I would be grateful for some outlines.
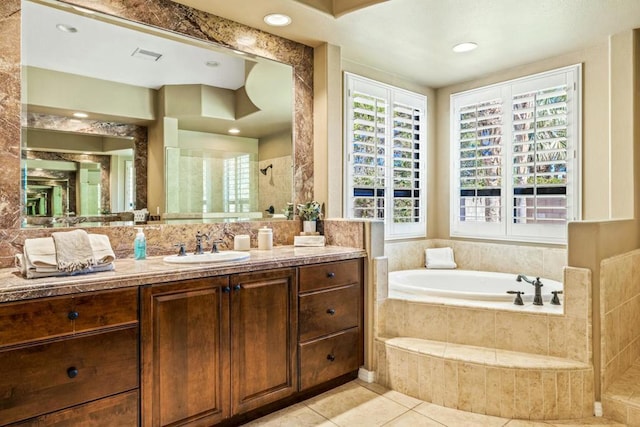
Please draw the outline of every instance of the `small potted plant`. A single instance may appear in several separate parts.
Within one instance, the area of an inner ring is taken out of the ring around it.
[[[321,205],[316,201],[312,201],[301,204],[298,204],[297,207],[299,217],[303,220],[303,232],[316,232],[316,221],[320,219],[322,215],[321,210]]]

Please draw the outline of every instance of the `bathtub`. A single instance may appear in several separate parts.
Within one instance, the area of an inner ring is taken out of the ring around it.
[[[513,302],[515,296],[506,291],[524,291],[522,297],[525,302],[533,300],[534,292],[534,286],[524,281],[520,282],[516,281],[517,274],[463,270],[439,270],[418,269],[389,272],[389,298],[404,298],[414,300],[420,300],[422,296],[427,300],[431,297],[439,297],[457,300],[484,301],[506,301]],[[551,300],[551,291],[560,291],[564,288],[561,282],[548,279],[539,278],[543,284],[542,291],[543,301],[545,305]]]

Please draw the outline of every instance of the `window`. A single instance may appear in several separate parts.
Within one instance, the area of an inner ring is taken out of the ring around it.
[[[581,66],[577,65],[521,79],[451,95],[451,144],[453,165],[451,179],[451,236],[457,236],[555,243],[566,243],[566,226],[568,221],[578,219],[580,214],[579,162],[581,102],[580,78]]]
[[[346,187],[345,196],[346,218],[371,218],[384,219],[386,239],[426,236],[426,97],[351,74],[345,73],[345,144],[347,163],[345,183]]]
[[[223,196],[225,212],[231,212],[236,213],[249,212],[251,207],[251,186],[250,155],[246,154],[226,159],[224,159],[224,174],[223,183],[224,187]]]

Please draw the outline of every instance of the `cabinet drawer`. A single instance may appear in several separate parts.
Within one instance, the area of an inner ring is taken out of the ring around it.
[[[115,396],[102,399],[86,404],[80,405],[64,410],[44,415],[11,425],[14,427],[39,427],[44,426],[65,427],[88,426],[94,427],[129,426],[136,426],[139,424],[138,397],[138,391],[136,390],[130,392],[119,394]]]
[[[355,259],[344,261],[310,266],[300,267],[300,284],[299,282],[300,292],[310,291],[339,286],[361,282],[361,259]]]
[[[357,370],[361,364],[362,352],[359,328],[354,328],[347,331],[322,339],[306,343],[300,345],[300,365],[301,369],[300,382],[300,389],[305,389],[332,379],[344,374]]]
[[[82,294],[40,299],[4,304],[0,305],[0,345],[9,345],[23,343],[40,339],[65,335],[98,328],[136,322],[138,317],[138,288],[131,288],[122,290]]]
[[[299,340],[304,341],[346,329],[359,326],[360,310],[360,288],[359,283],[345,287],[300,295],[299,302]]]
[[[36,416],[125,391],[138,388],[138,327],[69,339],[12,350],[0,351],[0,425]]]

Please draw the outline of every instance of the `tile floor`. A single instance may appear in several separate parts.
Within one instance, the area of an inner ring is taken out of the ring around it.
[[[576,426],[625,426],[602,418],[559,421],[535,421],[514,420],[460,411],[431,404],[397,392],[389,390],[377,384],[369,384],[356,380],[305,401],[251,422],[247,426],[293,427],[320,426],[324,427],[345,426],[405,426],[410,427],[433,426],[444,426],[521,427],[538,426],[542,427],[559,426],[563,427]]]

